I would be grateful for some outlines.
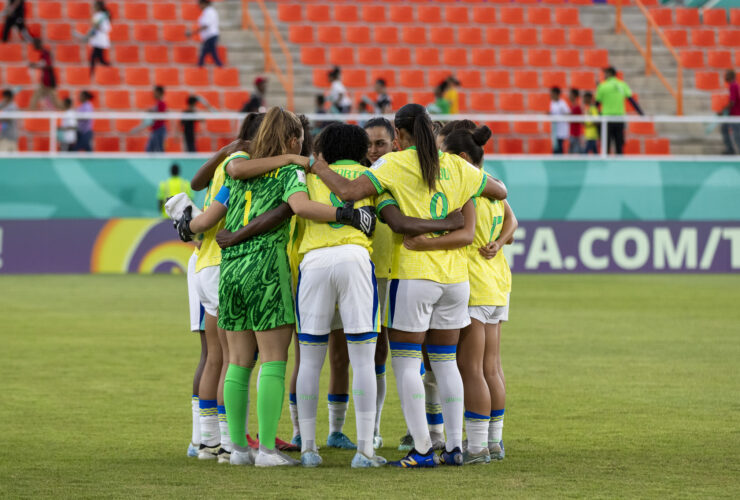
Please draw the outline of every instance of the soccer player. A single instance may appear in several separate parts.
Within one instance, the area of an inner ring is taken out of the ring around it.
[[[434,455],[425,417],[425,405],[421,375],[421,345],[428,333],[428,349],[431,365],[439,380],[443,414],[448,427],[448,439],[441,459],[446,463],[462,465],[462,381],[454,358],[460,329],[470,323],[466,307],[469,294],[466,257],[463,250],[423,252],[413,252],[404,248],[399,237],[395,237],[386,311],[392,361],[404,415],[415,446],[406,457],[390,464],[400,468],[435,467],[439,458]],[[312,172],[317,174],[332,191],[345,201],[388,192],[393,194],[379,204],[381,215],[387,220],[384,210],[386,206],[396,204],[404,215],[422,218],[439,219],[460,208],[471,198],[481,194],[498,199],[506,198],[506,190],[502,183],[489,177],[457,156],[439,153],[436,146],[430,118],[422,105],[410,104],[401,108],[395,116],[394,122],[402,151],[385,155],[355,180],[349,180],[336,173],[321,161],[312,166]]]
[[[258,456],[253,459],[248,447],[235,444],[231,462],[253,463],[260,467],[294,465],[300,463],[278,451],[275,446],[275,437],[283,402],[286,359],[295,320],[286,247],[288,236],[287,221],[273,230],[223,250],[219,291],[219,326],[226,330],[230,360],[224,390],[231,437],[244,434],[244,409],[247,403],[250,366],[256,347],[260,351],[262,363],[257,402],[260,443]],[[261,177],[243,180],[237,169],[241,159],[235,159],[226,166],[230,195],[225,228],[232,232],[247,224],[251,219],[287,201],[294,213],[307,219],[344,223],[368,219],[367,232],[371,232],[371,211],[346,207],[336,208],[312,202],[308,199],[304,170],[296,165],[282,167]],[[254,142],[253,157],[262,158],[300,152],[304,135],[300,120],[291,112],[276,107],[270,109],[263,120]]]
[[[469,305],[471,324],[462,329],[458,349],[458,364],[463,380],[465,399],[465,416],[468,444],[463,456],[465,464],[489,463],[491,458],[502,459],[504,455],[501,433],[503,418],[505,395],[499,352],[500,323],[508,314],[508,296],[511,285],[511,274],[501,247],[512,240],[517,222],[507,202],[475,197],[475,224],[471,227],[467,216],[465,228],[436,238],[420,237],[404,239],[405,248],[424,251],[457,248],[466,245],[471,291]],[[443,151],[458,155],[479,168],[483,166],[483,147],[492,134],[489,128],[483,125],[474,130],[458,129],[448,134],[443,145]]]
[[[195,270],[198,252],[198,248],[196,247],[188,262],[187,275],[188,292],[190,319],[191,331],[199,334],[201,347],[200,358],[193,377],[191,404],[192,420],[192,431],[191,440],[188,447],[187,456],[193,458],[198,457],[198,452],[201,441],[200,422],[199,389],[201,377],[206,360],[207,354],[207,347],[204,328],[202,323],[204,311],[197,294],[195,282]]]

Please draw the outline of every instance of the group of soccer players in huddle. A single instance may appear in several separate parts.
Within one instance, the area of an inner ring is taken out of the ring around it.
[[[194,190],[208,188],[203,211],[187,209],[174,220],[181,239],[197,241],[188,269],[192,330],[201,332],[201,357],[193,384],[193,437],[187,455],[236,465],[317,467],[322,463],[316,436],[319,378],[328,350],[330,362],[328,447],[357,449],[350,466],[358,469],[388,465],[409,468],[486,463],[504,458],[502,434],[506,389],[499,352],[501,321],[507,321],[511,274],[501,247],[512,241],[517,222],[506,200],[506,186],[483,171],[483,148],[492,132],[466,119],[434,125],[423,105],[408,104],[395,113],[394,123],[377,117],[360,126],[342,123],[327,124],[313,142],[308,119],[277,107],[245,117],[237,139],[206,162],[191,180]],[[386,390],[385,367],[389,351],[408,432],[398,448],[409,452],[403,459],[389,462],[374,453],[382,444],[380,421]],[[292,445],[301,448],[300,462],[281,451],[291,446],[275,437],[283,406],[289,345],[295,337],[296,347],[289,399],[294,431]],[[258,356],[261,361],[257,384],[258,443],[248,435],[249,383]],[[352,392],[356,416],[356,445],[342,432],[349,392],[348,365],[352,365]],[[463,442],[463,421],[468,439]]]

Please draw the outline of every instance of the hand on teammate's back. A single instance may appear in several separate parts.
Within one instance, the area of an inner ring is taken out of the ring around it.
[[[223,229],[216,234],[215,238],[217,243],[221,249],[223,249],[234,245],[234,236],[233,238],[234,233],[225,229]]]
[[[294,158],[291,159],[291,163],[302,167],[308,172],[310,172],[310,158],[305,156],[297,155],[290,155]]]
[[[450,226],[448,230],[451,231],[457,230],[463,228],[465,220],[461,210],[457,210],[450,212],[446,218],[446,220],[450,222]]]
[[[376,223],[375,207],[371,206],[365,206],[355,209],[353,201],[347,201],[343,206],[337,208],[336,217],[336,221],[340,223],[349,225],[361,231],[368,237],[372,236]]]

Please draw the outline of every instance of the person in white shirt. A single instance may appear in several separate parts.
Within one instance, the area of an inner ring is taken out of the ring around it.
[[[219,36],[219,16],[217,11],[211,4],[211,0],[199,0],[198,3],[202,11],[198,21],[198,32],[202,41],[201,50],[198,63],[199,68],[204,66],[206,56],[210,55],[214,62],[218,67],[222,67],[223,65],[218,55],[217,47]]]
[[[348,113],[351,111],[352,101],[348,94],[347,89],[341,81],[341,70],[337,65],[328,73],[328,77],[331,84],[329,92],[327,96],[327,100],[330,104],[332,108],[332,112],[341,113]]]
[[[110,63],[105,59],[106,52],[110,47],[111,15],[108,9],[103,1],[94,1],[94,13],[91,22],[91,27],[89,32],[84,38],[88,43],[92,49],[90,53],[90,76],[94,75],[96,63],[99,63],[105,66],[110,66]]]
[[[570,127],[568,122],[553,122],[552,127],[554,140],[553,143],[553,154],[563,154],[563,148],[564,142],[569,136]],[[554,115],[566,115],[570,114],[570,109],[568,105],[561,97],[561,89],[558,87],[552,87],[550,93],[550,109],[549,114]]]
[[[77,120],[75,112],[72,108],[73,100],[68,97],[63,100],[63,107],[64,111],[59,132],[60,145],[61,151],[73,151],[77,142]]]

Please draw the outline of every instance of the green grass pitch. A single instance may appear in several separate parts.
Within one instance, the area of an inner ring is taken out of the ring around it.
[[[514,280],[510,321],[504,328],[502,347],[508,392],[504,437],[508,458],[493,465],[406,471],[390,469],[353,471],[348,467],[353,453],[323,450],[324,465],[317,469],[262,470],[201,462],[184,456],[190,435],[190,385],[199,347],[197,338],[188,332],[185,276],[3,276],[0,280],[2,402],[0,406],[0,498],[65,497],[238,498],[351,498],[616,497],[740,497],[740,276],[517,276]],[[381,429],[387,446],[379,454],[393,460],[403,455],[394,448],[405,429],[389,362],[388,395]],[[290,438],[291,428],[286,398],[279,436]],[[324,395],[319,412],[319,437],[328,430]],[[346,432],[355,439],[353,410],[350,405]],[[256,400],[253,396],[250,426],[256,432]]]

